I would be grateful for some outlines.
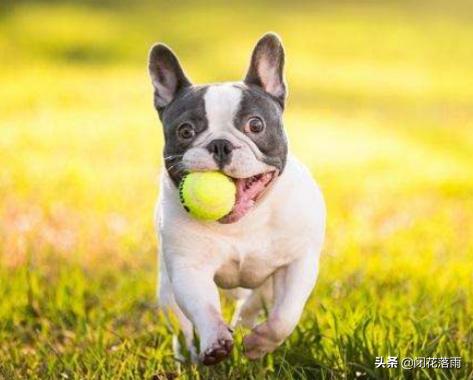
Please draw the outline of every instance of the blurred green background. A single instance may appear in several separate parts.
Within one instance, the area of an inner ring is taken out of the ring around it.
[[[3,0],[0,11],[0,378],[173,378],[236,378],[354,378],[472,378],[473,220],[473,5],[471,1],[253,2],[50,1],[36,2]],[[278,32],[286,46],[289,93],[285,122],[293,152],[308,165],[324,191],[328,208],[328,228],[320,279],[297,330],[283,347],[259,363],[246,362],[238,344],[231,360],[211,370],[176,365],[172,358],[170,331],[154,308],[156,245],[152,217],[163,143],[161,129],[152,104],[152,91],[146,68],[148,48],[158,40],[174,48],[191,79],[196,83],[238,80],[244,75],[254,43],[266,31]],[[375,356],[462,356],[461,370],[374,369]]]

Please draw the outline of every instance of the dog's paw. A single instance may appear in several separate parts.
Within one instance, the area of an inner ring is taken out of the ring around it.
[[[256,360],[273,351],[279,346],[290,333],[289,329],[286,329],[285,326],[281,326],[277,321],[267,321],[252,329],[252,332],[244,338],[243,342],[245,350],[245,356],[252,360]]]
[[[206,349],[202,355],[202,363],[205,365],[213,365],[218,363],[227,357],[230,353],[232,349],[233,345],[233,339],[220,339],[209,347],[210,348]]]
[[[233,343],[232,330],[223,324],[218,330],[217,336],[216,340],[203,350],[201,354],[201,362],[205,365],[213,365],[218,363],[224,359],[229,356],[233,347]]]

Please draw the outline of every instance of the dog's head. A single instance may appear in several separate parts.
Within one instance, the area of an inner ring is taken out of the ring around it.
[[[286,94],[286,88],[283,76],[284,52],[280,39],[274,34],[266,34],[258,42],[253,51],[249,68],[244,80],[240,82],[205,85],[193,85],[187,77],[174,53],[166,45],[158,44],[151,49],[149,60],[149,70],[154,88],[154,103],[164,128],[165,144],[164,153],[165,167],[176,186],[186,172],[219,170],[235,180],[237,191],[237,201],[231,213],[219,221],[223,223],[230,223],[239,220],[271,186],[273,182],[284,170],[287,156],[287,139],[283,128],[282,117]]]

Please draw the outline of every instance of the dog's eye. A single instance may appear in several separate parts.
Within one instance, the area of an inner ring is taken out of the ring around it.
[[[195,135],[195,131],[191,124],[187,123],[182,123],[178,128],[177,133],[179,137],[180,138],[184,140],[188,140],[192,139]]]
[[[250,118],[245,126],[245,132],[250,133],[259,133],[263,131],[264,127],[264,123],[262,119],[258,117],[253,117],[251,118]]]

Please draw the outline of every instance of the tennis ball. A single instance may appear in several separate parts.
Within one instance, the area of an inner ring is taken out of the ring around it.
[[[193,216],[198,219],[215,221],[227,215],[232,209],[235,203],[236,191],[236,187],[233,181],[225,175],[219,172],[214,171],[212,172],[193,172],[184,176],[180,183],[179,190],[181,202],[186,210]]]

